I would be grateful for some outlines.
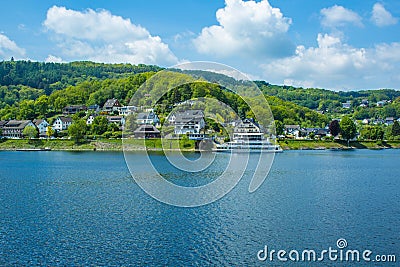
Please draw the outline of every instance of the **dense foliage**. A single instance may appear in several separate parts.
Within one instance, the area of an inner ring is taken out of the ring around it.
[[[26,61],[1,61],[0,66],[0,119],[23,119],[46,118],[51,118],[61,113],[63,108],[68,105],[84,105],[89,106],[95,104],[102,106],[108,98],[117,98],[123,106],[129,104],[131,98],[141,85],[162,68],[156,66],[121,64],[107,64],[88,62],[56,63],[46,63]],[[282,131],[284,124],[298,124],[304,127],[326,127],[331,120],[346,115],[356,120],[392,117],[396,118],[400,117],[400,91],[386,89],[351,92],[337,92],[321,89],[307,89],[273,85],[262,81],[255,82],[264,94],[269,104],[274,117],[278,133]],[[233,92],[218,84],[230,84],[234,79],[221,74],[198,71],[183,71],[171,80],[167,79],[159,79],[151,85],[154,91],[185,81],[188,73],[198,79],[177,87],[170,91],[157,101],[156,111],[162,119],[178,104],[192,98],[205,97],[217,99],[233,109],[241,118],[250,117],[254,115],[245,100]],[[102,134],[113,131],[105,127],[105,121],[98,118],[91,130],[94,134]],[[232,114],[223,113],[219,114],[216,106],[210,105],[206,107],[207,112],[221,117],[221,121],[232,119]],[[153,102],[148,96],[150,92],[143,92],[137,105],[145,106]],[[376,101],[387,100],[385,106],[377,107]],[[350,108],[342,108],[342,102],[351,102]],[[363,100],[370,102],[367,107],[360,106]],[[205,77],[216,84],[202,82]],[[257,100],[249,95],[246,100]],[[366,136],[375,136],[369,133],[365,129]],[[239,82],[239,91],[241,86]]]

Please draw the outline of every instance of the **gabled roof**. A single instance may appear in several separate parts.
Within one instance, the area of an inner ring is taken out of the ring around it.
[[[72,124],[72,119],[73,118],[60,116],[56,119],[60,119],[63,123],[66,123],[71,122]]]
[[[156,115],[154,112],[142,112],[143,113],[139,113],[137,116],[137,119],[154,119]]]
[[[23,129],[32,121],[28,120],[10,120],[4,126],[4,128]]]
[[[114,99],[108,99],[105,103],[103,107],[104,108],[111,108],[115,106],[119,107],[121,106],[118,100],[119,99],[112,98]]]
[[[184,111],[180,111],[175,113],[175,119],[176,123],[195,122],[197,122],[203,119],[204,119],[204,112],[201,110],[186,110]]]
[[[285,129],[300,129],[300,125],[284,125]]]
[[[36,126],[40,125],[41,123],[46,122],[46,123],[48,122],[44,119],[34,119],[33,122]]]
[[[1,120],[0,123],[0,127],[2,127],[6,124],[7,124],[8,121],[4,120]]]

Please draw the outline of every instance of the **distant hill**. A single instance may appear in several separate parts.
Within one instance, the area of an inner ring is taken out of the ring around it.
[[[88,62],[54,63],[49,63],[25,61],[1,61],[0,66],[0,118],[7,119],[11,118],[28,119],[38,117],[47,117],[59,113],[64,106],[74,104],[83,104],[87,105],[96,104],[103,105],[108,98],[118,98],[123,104],[127,104],[134,93],[147,79],[163,68],[157,66],[122,64],[108,64]],[[272,85],[264,81],[255,81],[269,102],[275,118],[285,124],[301,124],[308,127],[315,126],[321,127],[331,119],[344,114],[350,115],[357,119],[371,118],[400,117],[400,91],[389,89],[343,92],[337,92],[323,89],[313,88],[304,89],[287,86]],[[210,96],[215,97],[228,104],[243,116],[252,115],[243,101],[232,93],[216,86],[211,87],[197,84],[172,90],[166,95],[160,108],[161,113],[169,112],[165,107],[195,97]],[[234,79],[225,75],[206,71],[182,71],[182,75],[189,74],[196,77],[200,80],[204,78],[217,84],[230,84],[235,83]],[[376,108],[376,101],[387,100],[391,104],[381,108]],[[367,108],[359,108],[363,100],[368,100],[371,105]],[[341,103],[350,101],[351,107],[344,109]],[[238,87],[248,82],[236,81]],[[141,105],[147,105],[144,97]],[[161,80],[158,86],[164,86]]]
[[[139,64],[140,65],[122,64],[109,64],[89,62],[85,61],[81,62],[61,63],[49,63],[26,61],[0,61],[0,86],[8,86],[12,85],[17,86],[22,85],[37,89],[43,89],[46,94],[50,95],[52,91],[64,88],[70,85],[75,85],[80,82],[90,79],[102,79],[120,77],[126,74],[132,74],[162,70],[158,66]]]

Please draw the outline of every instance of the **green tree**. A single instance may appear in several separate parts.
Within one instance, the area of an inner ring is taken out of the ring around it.
[[[284,126],[282,122],[278,120],[275,120],[276,135],[279,136],[279,135],[283,135],[284,133]]]
[[[26,138],[30,139],[37,138],[38,136],[38,131],[36,127],[32,126],[26,126],[23,131],[23,136]]]
[[[344,116],[340,123],[341,134],[343,138],[347,141],[348,146],[351,139],[352,139],[356,136],[357,132],[356,126],[352,119],[350,117],[346,116]]]
[[[55,132],[55,130],[50,126],[49,125],[46,129],[46,134],[49,139],[51,137],[54,136]]]
[[[393,137],[395,137],[400,136],[400,125],[397,120],[396,120],[392,126],[392,130],[391,133]]]
[[[46,116],[46,115],[48,111],[48,96],[44,95],[42,95],[38,98],[37,98],[34,104],[35,109],[36,113],[43,117]]]
[[[84,140],[87,130],[86,120],[80,119],[71,124],[68,128],[68,133],[71,138],[76,142],[74,143],[80,143]]]
[[[21,119],[34,119],[35,117],[35,112],[34,101],[32,100],[24,100],[19,103],[19,113],[18,117]]]
[[[98,116],[96,117],[95,117],[91,125],[91,128],[92,134],[98,135],[102,135],[103,133],[107,131],[108,125],[108,121],[106,117],[102,116]]]

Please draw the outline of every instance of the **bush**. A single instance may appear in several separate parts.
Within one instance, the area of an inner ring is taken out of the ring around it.
[[[110,138],[111,137],[113,133],[109,131],[107,131],[103,133],[102,136],[102,137],[106,138]]]

